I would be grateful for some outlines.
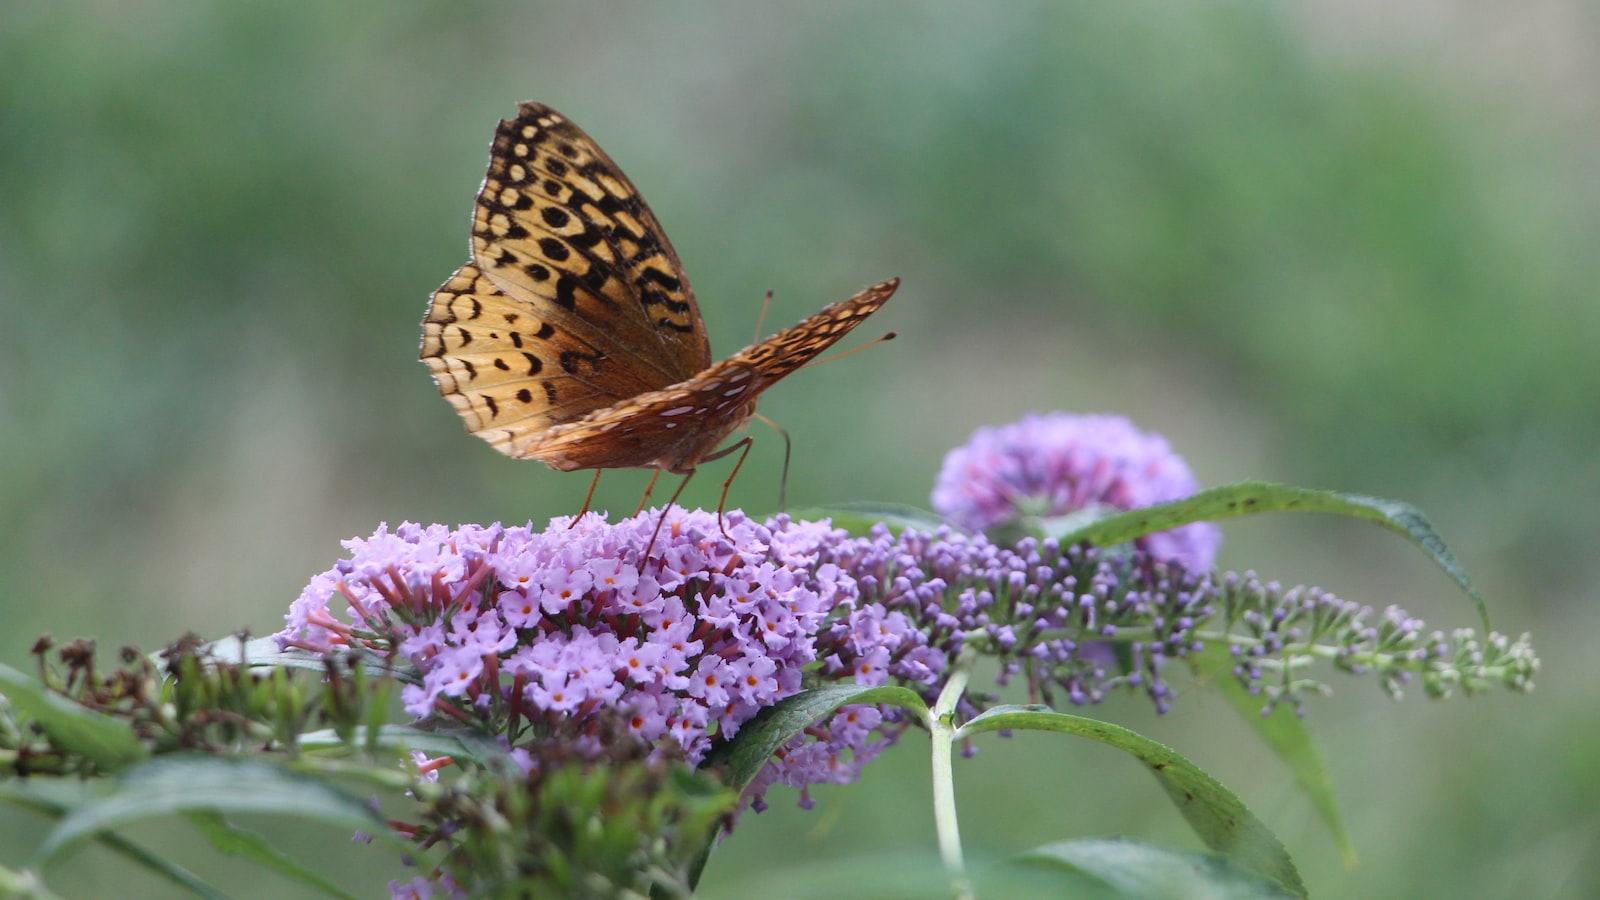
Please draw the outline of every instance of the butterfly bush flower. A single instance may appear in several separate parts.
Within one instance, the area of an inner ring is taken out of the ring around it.
[[[1209,576],[1154,562],[1148,556],[1112,557],[1088,548],[1061,548],[1053,541],[1022,540],[1015,549],[997,546],[981,535],[968,536],[945,527],[931,534],[908,529],[897,537],[880,525],[867,539],[829,545],[822,558],[852,575],[859,584],[858,596],[841,601],[841,611],[818,644],[827,673],[852,675],[859,684],[876,685],[891,681],[920,689],[930,701],[942,684],[949,665],[969,640],[981,637],[1000,664],[999,685],[1024,674],[1032,699],[1052,702],[1058,691],[1074,706],[1100,702],[1111,687],[1123,685],[1143,690],[1163,713],[1169,707],[1171,691],[1160,675],[1163,662],[1201,648],[1195,628],[1213,615],[1214,590]],[[963,700],[962,712],[970,716],[994,698],[973,693]],[[1112,640],[1122,641],[1129,661],[1124,669],[1109,648]]]
[[[1130,421],[1117,415],[1029,414],[1014,424],[977,430],[965,444],[947,453],[932,495],[933,509],[965,530],[986,531],[1028,516],[1052,517],[1101,506],[1124,510],[1180,499],[1195,493],[1199,487],[1188,467],[1160,435],[1139,432]],[[1178,561],[1191,571],[1210,569],[1221,543],[1221,530],[1209,523],[1195,523],[1140,538],[1137,546],[1158,559]]]
[[[675,507],[609,523],[599,514],[554,519],[547,528],[405,524],[344,543],[350,555],[313,579],[290,609],[279,644],[318,652],[353,646],[404,657],[419,675],[401,694],[410,715],[463,721],[497,737],[524,773],[537,766],[536,743],[558,741],[580,756],[599,760],[620,735],[695,766],[761,711],[819,681],[908,686],[931,702],[971,648],[998,662],[997,690],[1020,680],[1031,702],[1097,705],[1119,688],[1143,694],[1163,713],[1175,699],[1166,665],[1215,645],[1232,655],[1234,677],[1271,708],[1326,690],[1304,672],[1317,659],[1354,674],[1374,673],[1392,695],[1417,677],[1430,695],[1479,691],[1494,683],[1525,691],[1539,665],[1526,638],[1431,632],[1396,607],[1379,614],[1312,588],[1286,589],[1253,576],[1211,572],[1218,537],[1212,525],[1188,526],[1141,540],[1128,552],[1106,552],[1028,537],[1008,546],[951,528],[893,533],[883,525],[858,538],[824,523],[776,517],[761,524],[734,510],[724,517]],[[959,525],[981,529],[1023,514],[1057,514],[1097,503],[1128,508],[1182,496],[1195,488],[1186,468],[1158,437],[1142,435],[1121,418],[1055,415],[981,431],[947,458],[934,501]],[[858,704],[842,707],[781,747],[745,791],[744,800],[758,811],[771,784],[790,784],[810,806],[810,785],[848,783],[913,723],[903,709]],[[957,707],[967,717],[998,701],[998,695],[968,691]],[[431,774],[441,761],[417,760]]]
[[[559,735],[600,754],[593,725],[602,711],[626,710],[629,733],[643,743],[676,742],[691,765],[700,762],[716,740],[731,739],[754,714],[801,689],[802,670],[816,661],[816,638],[833,607],[855,595],[856,583],[835,565],[817,563],[823,546],[849,538],[826,524],[780,519],[764,526],[735,511],[725,516],[726,536],[714,514],[674,508],[668,514],[651,556],[639,565],[662,514],[654,510],[611,525],[598,514],[554,520],[547,529],[406,524],[344,543],[351,556],[314,578],[291,608],[279,643],[320,652],[349,644],[397,652],[415,664],[422,680],[403,689],[404,708],[414,716],[489,717],[513,739],[529,735]],[[842,713],[827,750],[801,751],[799,738],[768,781],[800,785],[849,780],[890,738],[868,736],[878,723],[866,712]],[[341,617],[328,608],[337,598],[347,607]]]
[[[730,511],[724,536],[713,513],[672,509],[645,564],[638,562],[659,518],[653,511],[609,525],[599,514],[557,519],[547,528],[404,525],[345,543],[350,556],[313,579],[292,607],[279,643],[319,651],[354,645],[402,655],[414,663],[422,680],[402,692],[409,713],[470,721],[501,738],[515,763],[529,770],[528,740],[556,739],[595,759],[606,751],[601,721],[622,713],[622,731],[647,748],[671,745],[693,766],[763,709],[802,689],[803,672],[863,686],[902,684],[933,700],[959,654],[973,641],[999,663],[997,688],[1021,679],[1031,701],[1097,704],[1118,688],[1141,692],[1163,713],[1175,699],[1164,666],[1216,642],[1234,657],[1234,675],[1270,708],[1324,690],[1301,671],[1318,658],[1356,675],[1374,671],[1391,695],[1416,676],[1432,696],[1498,684],[1526,690],[1538,665],[1526,638],[1430,633],[1398,608],[1379,614],[1312,588],[1283,589],[1253,576],[1191,571],[1143,551],[1117,555],[1026,538],[1009,548],[950,528],[894,534],[882,526],[857,539],[827,524],[777,517],[762,524]],[[758,811],[771,784],[794,785],[808,806],[810,785],[849,783],[912,723],[896,708],[851,704],[785,744],[746,790],[745,799]],[[959,703],[962,715],[972,716],[999,698],[971,691]]]

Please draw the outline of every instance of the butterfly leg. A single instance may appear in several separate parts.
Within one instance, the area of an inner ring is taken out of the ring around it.
[[[718,525],[724,537],[729,537],[723,521],[723,512],[729,488],[750,451],[753,441],[752,437],[747,436],[738,442],[705,459],[710,460],[718,459],[737,450],[743,450],[728,477],[723,484],[718,510]]]
[[[596,469],[595,474],[587,493],[582,507],[578,514],[574,517],[569,525],[569,529],[575,527],[578,522],[589,510],[593,495],[597,486],[602,470]]]
[[[662,471],[657,468],[653,473],[634,515],[636,516],[645,509],[652,494],[655,485]]]
[[[642,572],[644,563],[648,558],[650,553],[668,514],[677,501],[689,481],[696,470],[690,469],[664,508],[645,550],[640,559],[640,567]],[[655,476],[651,481],[651,487],[655,482]],[[658,469],[656,476],[660,474]]]

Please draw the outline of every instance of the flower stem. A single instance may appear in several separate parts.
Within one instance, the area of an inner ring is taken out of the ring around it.
[[[940,852],[955,898],[970,900],[975,896],[965,871],[955,801],[952,762],[955,726],[955,710],[968,682],[976,655],[969,644],[959,655],[947,681],[928,717],[931,745],[931,766],[934,814]]]

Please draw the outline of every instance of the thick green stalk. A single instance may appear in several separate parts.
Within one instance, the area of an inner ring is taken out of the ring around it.
[[[957,658],[950,677],[929,714],[927,723],[931,740],[931,764],[934,814],[941,857],[952,884],[954,896],[962,900],[970,900],[975,896],[965,871],[954,792],[952,757],[954,742],[956,705],[964,693],[976,655],[967,646]]]

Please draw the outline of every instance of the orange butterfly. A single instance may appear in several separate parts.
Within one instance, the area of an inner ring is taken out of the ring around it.
[[[475,206],[471,259],[435,292],[423,326],[421,353],[441,392],[462,417],[467,428],[510,457],[539,459],[555,469],[651,468],[687,476],[669,503],[669,509],[699,464],[750,448],[749,436],[719,451],[716,446],[750,420],[763,391],[831,346],[887,301],[899,285],[898,278],[881,282],[715,364],[694,294],[666,234],[634,186],[592,139],[565,117],[540,103],[524,102],[516,119],[501,120],[491,148],[489,168]]]

